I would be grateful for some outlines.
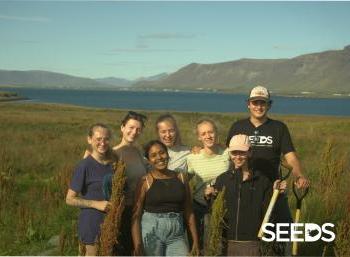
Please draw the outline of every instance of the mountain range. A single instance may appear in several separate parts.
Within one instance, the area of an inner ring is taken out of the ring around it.
[[[85,78],[63,74],[54,72],[33,70],[27,71],[16,71],[0,70],[0,85],[13,86],[29,87],[50,88],[74,88],[76,89],[91,88],[89,89],[102,87],[105,85],[93,79]]]
[[[176,90],[201,90],[240,93],[247,92],[251,87],[259,84],[267,86],[273,92],[283,94],[350,94],[350,45],[341,50],[333,50],[317,53],[307,54],[287,59],[243,59],[227,62],[211,64],[205,64],[193,63],[183,67],[171,74],[163,73],[149,77],[144,77],[134,80],[129,80],[112,77],[92,79],[45,71],[18,71],[0,70],[0,85],[31,87],[60,88],[89,89],[125,88],[139,90],[163,90],[167,89]]]
[[[228,62],[212,64],[203,64],[193,63],[184,67],[164,78],[156,81],[140,81],[134,84],[134,86],[144,88],[163,88],[187,90],[215,90],[233,92],[247,92],[247,89],[259,84],[265,85],[274,92],[282,93],[350,93],[350,45],[341,50],[325,51],[326,52],[308,54],[289,59],[244,59]]]

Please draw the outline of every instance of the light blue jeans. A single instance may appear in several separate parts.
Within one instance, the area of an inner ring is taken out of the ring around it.
[[[189,252],[187,243],[185,233],[183,218],[183,214],[179,213],[169,212],[171,213],[156,213],[144,212],[142,218],[141,222],[142,236],[145,253],[145,255],[150,256],[187,256]]]

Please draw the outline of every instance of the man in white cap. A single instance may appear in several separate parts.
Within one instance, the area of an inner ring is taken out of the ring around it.
[[[288,165],[292,167],[292,173],[296,180],[296,186],[299,188],[305,188],[309,186],[309,181],[302,173],[301,166],[291,139],[289,131],[286,125],[282,122],[268,118],[267,114],[272,104],[269,91],[265,87],[259,86],[255,86],[250,92],[249,98],[247,100],[247,106],[250,113],[250,117],[233,123],[228,134],[226,143],[228,147],[231,137],[238,134],[244,134],[248,135],[252,148],[252,165],[263,172],[272,182],[280,177],[279,170],[282,154]],[[276,222],[291,223],[292,219],[286,197],[280,197],[275,207],[275,211]]]

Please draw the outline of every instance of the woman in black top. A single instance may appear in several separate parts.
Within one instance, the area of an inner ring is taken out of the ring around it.
[[[272,189],[277,187],[282,193],[287,187],[286,181],[276,180],[273,185],[260,171],[251,168],[249,161],[251,157],[251,146],[248,135],[239,134],[232,137],[229,143],[228,149],[233,166],[233,169],[225,172],[218,176],[213,187],[207,187],[205,190],[205,195],[207,198],[211,195],[215,195],[217,191],[225,190],[224,198],[227,211],[225,215],[225,228],[223,236],[227,244],[227,248],[225,252],[225,256],[260,256],[260,243],[258,237],[258,231],[262,222],[264,213],[267,205],[271,197]]]
[[[185,237],[185,232],[183,219],[185,219],[193,240],[192,253],[198,253],[198,238],[195,225],[195,221],[192,209],[192,201],[187,178],[183,173],[177,173],[167,169],[169,158],[166,146],[157,139],[148,143],[145,147],[145,156],[153,167],[151,171],[141,179],[136,194],[132,223],[132,232],[133,242],[135,247],[134,252],[135,255],[169,256],[186,256],[189,252]]]

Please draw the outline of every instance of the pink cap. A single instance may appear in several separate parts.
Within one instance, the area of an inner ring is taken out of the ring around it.
[[[250,149],[251,145],[248,136],[243,134],[239,134],[234,136],[233,136],[230,141],[228,149],[230,152],[233,151],[247,151]]]

